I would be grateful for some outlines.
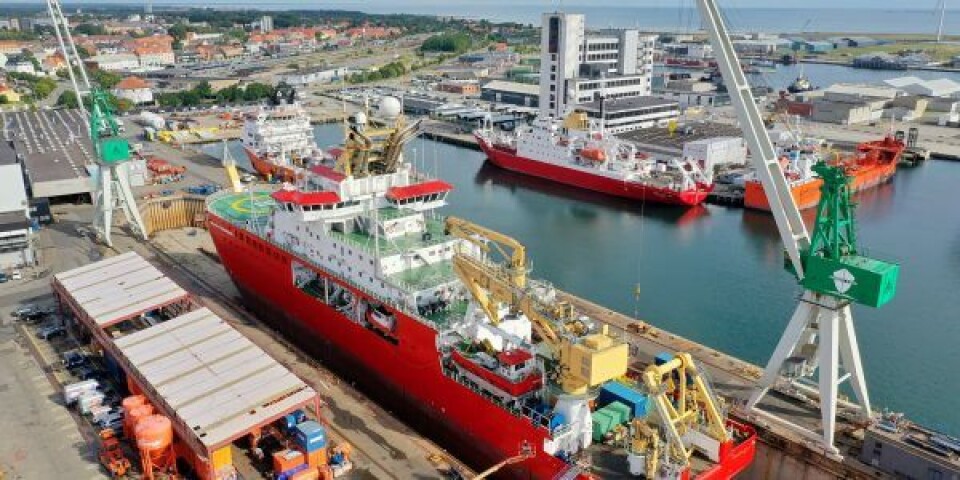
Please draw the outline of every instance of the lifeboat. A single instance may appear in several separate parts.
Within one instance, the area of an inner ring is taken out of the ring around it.
[[[606,160],[606,153],[602,149],[598,148],[583,148],[580,152],[580,156],[585,159],[590,160],[596,162],[602,162]]]

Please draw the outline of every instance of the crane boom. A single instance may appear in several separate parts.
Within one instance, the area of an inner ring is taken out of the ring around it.
[[[558,375],[562,389],[567,393],[582,394],[590,388],[626,374],[629,360],[628,344],[608,336],[605,330],[590,335],[569,304],[545,298],[527,280],[525,249],[523,245],[511,237],[455,217],[447,217],[446,232],[474,244],[484,253],[491,251],[491,243],[505,260],[505,265],[497,264],[460,249],[454,254],[453,261],[455,271],[493,324],[500,323],[497,306],[502,303],[526,316],[558,366]]]
[[[764,189],[780,235],[796,275],[802,279],[804,274],[800,253],[810,247],[810,239],[799,210],[794,201],[772,142],[766,130],[762,116],[757,106],[750,86],[743,71],[718,8],[713,0],[698,0],[699,12],[704,23],[709,26],[708,33],[715,52],[720,70],[736,112],[744,137],[750,150],[749,156]]]

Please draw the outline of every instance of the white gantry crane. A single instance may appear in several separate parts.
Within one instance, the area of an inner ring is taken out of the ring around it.
[[[107,94],[99,88],[92,88],[88,76],[69,29],[69,22],[64,14],[59,0],[47,0],[47,6],[59,45],[67,62],[69,77],[76,95],[79,108],[84,115],[96,155],[95,183],[92,194],[94,209],[93,227],[98,237],[108,246],[112,246],[111,233],[114,209],[122,209],[128,223],[135,236],[146,239],[146,231],[130,187],[126,163],[130,158],[129,142],[119,136],[119,125],[109,105]],[[89,97],[89,112],[84,101]]]
[[[706,28],[745,139],[750,149],[750,159],[760,179],[789,259],[789,267],[804,288],[799,303],[747,405],[752,412],[787,425],[796,431],[821,443],[826,452],[836,455],[840,452],[834,447],[839,385],[848,379],[855,395],[860,415],[866,420],[871,419],[871,408],[850,307],[853,302],[878,307],[894,295],[898,266],[857,255],[853,210],[849,197],[848,179],[842,168],[821,163],[816,170],[824,183],[813,238],[808,234],[747,81],[715,0],[697,0],[700,16]],[[772,386],[782,379],[797,387],[813,390],[796,382],[816,374],[818,378],[821,418],[820,433],[759,409],[758,404]]]

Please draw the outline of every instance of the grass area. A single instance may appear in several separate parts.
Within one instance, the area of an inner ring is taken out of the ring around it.
[[[822,58],[836,60],[850,59],[864,54],[885,52],[883,53],[897,54],[905,52],[913,52],[920,51],[930,56],[932,60],[940,62],[949,61],[960,54],[960,45],[944,43],[939,44],[931,42],[900,42],[886,45],[850,48],[839,48],[822,55]]]

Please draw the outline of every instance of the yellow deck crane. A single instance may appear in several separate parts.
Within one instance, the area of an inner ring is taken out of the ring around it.
[[[713,392],[709,384],[703,377],[690,354],[677,352],[671,360],[659,365],[651,365],[642,373],[641,380],[648,393],[659,421],[658,429],[646,419],[635,418],[632,425],[633,435],[629,446],[631,452],[645,453],[647,478],[654,478],[663,448],[676,466],[687,466],[695,449],[699,449],[715,462],[719,458],[721,445],[732,439],[726,428],[720,400]],[[661,435],[666,441],[666,445],[660,446]]]
[[[511,310],[524,314],[531,322],[533,329],[547,348],[546,354],[556,362],[557,379],[562,391],[568,394],[581,394],[612,379],[623,377],[627,371],[629,355],[627,344],[608,335],[605,325],[600,333],[589,333],[587,327],[577,316],[573,308],[568,303],[545,299],[528,281],[525,249],[517,240],[503,234],[455,217],[447,217],[446,232],[462,239],[479,248],[483,255],[477,255],[462,245],[453,256],[454,271],[471,292],[473,298],[494,325],[500,324],[499,306],[505,303]],[[503,258],[503,262],[494,262],[485,256],[494,250]]]

